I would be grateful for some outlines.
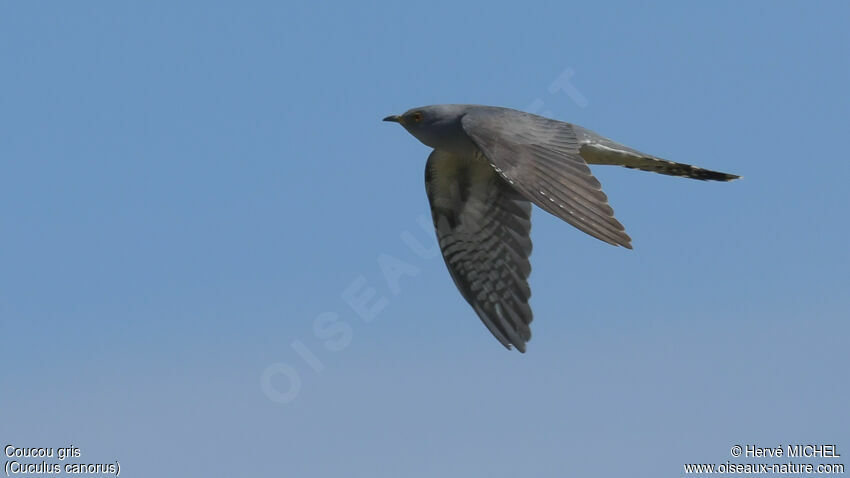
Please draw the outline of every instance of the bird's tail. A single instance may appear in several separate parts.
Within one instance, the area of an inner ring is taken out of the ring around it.
[[[618,165],[628,168],[654,172],[667,175],[684,177],[701,180],[730,181],[738,178],[741,176],[706,169],[688,164],[675,162],[643,154],[636,151],[614,149],[600,144],[586,144],[581,146],[581,155],[590,164],[601,164]]]
[[[701,180],[729,181],[740,178],[740,176],[732,174],[709,170],[688,164],[675,162],[648,155],[603,137],[589,130],[574,125],[574,127],[581,142],[580,155],[589,164],[598,164],[617,165],[629,168],[654,172],[667,175],[684,177]]]

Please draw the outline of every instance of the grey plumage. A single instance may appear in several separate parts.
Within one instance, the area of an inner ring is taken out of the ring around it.
[[[436,105],[412,109],[402,115],[384,118],[402,124],[413,136],[434,149],[426,164],[426,190],[440,247],[451,276],[462,295],[491,332],[506,347],[516,346],[523,353],[530,336],[531,309],[528,303],[531,292],[527,282],[531,267],[528,259],[531,252],[530,227],[531,202],[590,235],[610,244],[631,248],[631,239],[616,219],[598,180],[591,173],[588,164],[609,164],[695,179],[729,181],[739,176],[704,169],[651,156],[620,144],[579,126],[505,108],[474,105]]]

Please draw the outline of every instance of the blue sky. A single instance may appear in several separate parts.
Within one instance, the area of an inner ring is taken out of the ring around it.
[[[411,2],[407,3],[206,2],[5,2],[0,5],[0,338],[0,441],[18,446],[81,447],[81,462],[120,462],[125,476],[542,476],[681,476],[684,462],[726,462],[733,444],[835,443],[850,456],[847,236],[850,43],[847,2],[691,2],[541,4]],[[594,169],[636,250],[609,247],[537,209],[533,215],[533,337],[526,355],[502,349],[459,296],[420,219],[428,214],[422,176],[428,149],[382,116],[434,103],[482,103],[530,110],[577,123],[651,154],[745,176],[730,184],[705,183],[610,167]],[[351,285],[384,306],[367,322],[344,299]],[[406,263],[407,276],[388,284],[378,258]],[[554,87],[565,74],[573,90]]]

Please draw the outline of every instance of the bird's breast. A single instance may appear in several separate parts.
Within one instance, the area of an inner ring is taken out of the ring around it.
[[[487,189],[494,179],[495,172],[490,165],[479,156],[470,154],[464,155],[458,155],[440,151],[439,161],[434,161],[431,165],[431,185],[434,200],[439,206],[454,210],[461,210],[471,199],[485,197]]]

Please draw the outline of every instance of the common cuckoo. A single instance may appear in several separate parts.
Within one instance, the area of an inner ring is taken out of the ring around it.
[[[531,203],[604,242],[631,249],[631,239],[616,219],[598,180],[591,173],[588,164],[607,164],[702,180],[731,181],[739,176],[666,160],[637,151],[580,126],[506,108],[475,105],[435,105],[410,109],[402,115],[387,116],[384,120],[398,123],[424,144],[433,148],[425,167],[425,184],[439,245],[447,267],[459,291],[493,335],[508,349],[513,345],[523,353],[531,335],[532,311],[528,303],[531,293],[527,280],[531,270],[529,259],[532,247],[530,236]]]

